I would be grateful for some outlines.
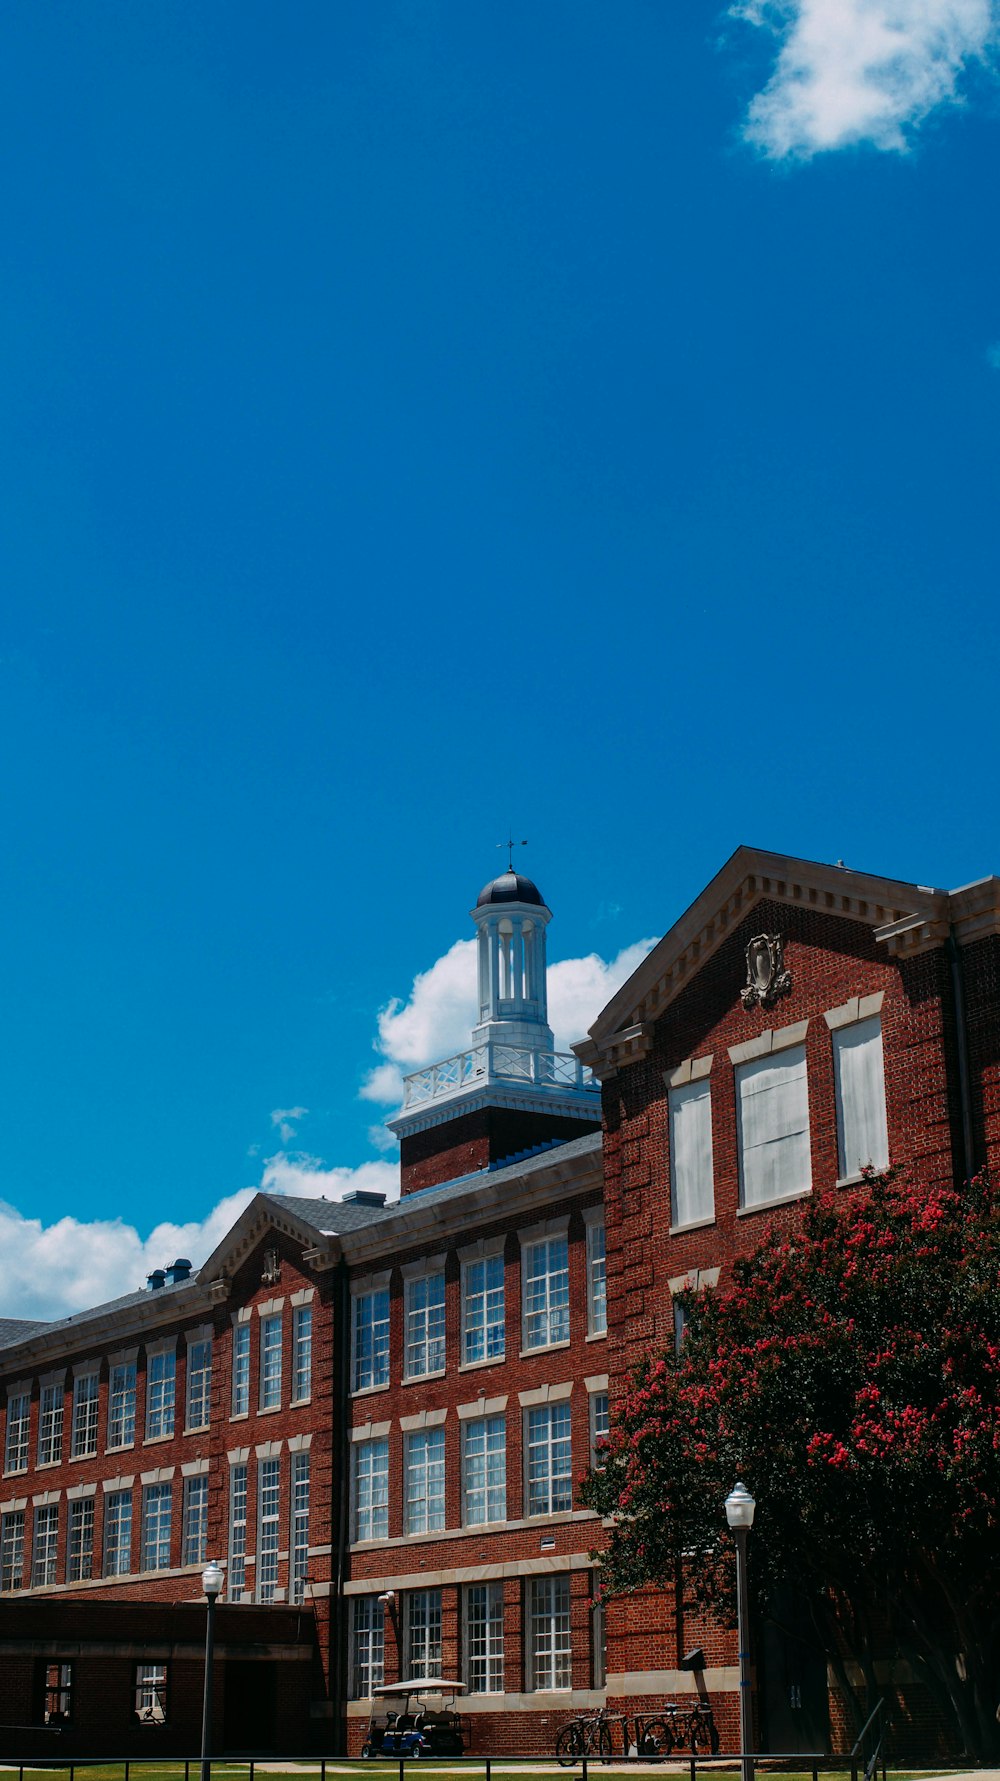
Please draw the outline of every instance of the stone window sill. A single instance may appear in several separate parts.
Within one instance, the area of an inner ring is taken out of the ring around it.
[[[811,1197],[812,1191],[811,1187],[771,1199],[754,1206],[737,1208],[737,1217],[746,1217],[771,1211],[775,1207],[793,1203],[806,1198]]]
[[[467,1372],[504,1364],[506,1360],[506,1353],[495,1356],[489,1356],[479,1359],[460,1363],[458,1372]]]
[[[404,1377],[401,1381],[401,1386],[419,1385],[427,1382],[441,1379],[446,1376],[446,1368],[440,1368],[420,1374],[416,1374]]]
[[[522,1360],[538,1355],[548,1354],[558,1350],[570,1348],[570,1337],[555,1342],[528,1348],[522,1348],[519,1355]]]
[[[713,1215],[679,1224],[672,1224],[669,1228],[668,1235],[673,1236],[695,1231],[712,1226],[717,1222],[714,1213]]]

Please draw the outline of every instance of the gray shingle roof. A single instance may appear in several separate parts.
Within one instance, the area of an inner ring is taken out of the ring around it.
[[[43,1321],[8,1318],[0,1318],[0,1350],[7,1348],[43,1329],[50,1327]]]
[[[0,1320],[0,1349],[15,1347],[32,1336],[43,1332],[47,1334],[84,1328],[88,1324],[140,1304],[161,1304],[183,1285],[191,1286],[189,1282],[179,1282],[174,1286],[166,1284],[154,1293],[147,1289],[135,1291],[116,1299],[81,1311],[64,1318],[43,1322],[30,1322],[10,1319]]]

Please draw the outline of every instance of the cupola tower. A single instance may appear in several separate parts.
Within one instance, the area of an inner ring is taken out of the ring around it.
[[[553,917],[533,880],[510,869],[483,887],[471,914],[477,930],[478,1022],[471,1032],[469,1049],[405,1078],[403,1108],[388,1124],[401,1142],[401,1190],[404,1194],[471,1174],[494,1169],[529,1151],[577,1137],[600,1127],[600,1087],[572,1053],[557,1052],[547,1010],[546,928]]]

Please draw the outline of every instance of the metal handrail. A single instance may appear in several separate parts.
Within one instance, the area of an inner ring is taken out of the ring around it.
[[[852,1781],[858,1781],[859,1770],[864,1774],[864,1781],[871,1781],[878,1770],[880,1754],[882,1757],[882,1777],[885,1781],[886,1767],[883,1751],[888,1725],[885,1715],[885,1697],[881,1696],[877,1701],[856,1740],[851,1752],[851,1767]],[[880,1719],[878,1734],[871,1756],[864,1761],[864,1741],[871,1725]],[[857,1760],[861,1755],[862,1763]]]

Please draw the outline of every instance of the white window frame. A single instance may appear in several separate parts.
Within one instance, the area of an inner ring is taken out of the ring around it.
[[[434,1587],[421,1590],[408,1591],[405,1600],[405,1657],[404,1674],[408,1676],[440,1677],[442,1673],[442,1590]]]
[[[4,1474],[15,1474],[25,1472],[29,1469],[30,1446],[30,1413],[31,1397],[29,1384],[9,1390],[7,1402],[4,1460]]]
[[[199,1431],[209,1427],[211,1416],[211,1391],[213,1360],[213,1345],[211,1333],[192,1334],[187,1338],[186,1363],[186,1393],[185,1432]]]
[[[570,1399],[565,1398],[526,1407],[524,1413],[525,1518],[550,1517],[573,1509],[572,1435],[572,1413]]]
[[[606,1226],[603,1206],[589,1209],[584,1214],[586,1230],[587,1302],[588,1336],[593,1339],[606,1336],[607,1330]]]
[[[111,1577],[132,1575],[131,1560],[133,1505],[131,1489],[121,1489],[105,1495],[102,1564],[102,1576]]]
[[[93,1573],[95,1521],[95,1498],[92,1494],[71,1499],[69,1504],[67,1546],[67,1582],[91,1580]]]
[[[247,1592],[246,1583],[247,1529],[249,1471],[247,1459],[232,1462],[229,1469],[227,1599],[231,1602],[242,1602]]]
[[[506,1293],[506,1273],[503,1240],[491,1245],[484,1245],[482,1253],[463,1257],[461,1264],[461,1366],[474,1367],[501,1363],[505,1358]],[[478,1283],[476,1276],[481,1269],[482,1283]]]
[[[293,1306],[292,1405],[299,1405],[311,1402],[313,1327],[313,1309],[311,1303]]]
[[[261,1316],[259,1326],[259,1411],[272,1412],[280,1409],[282,1401],[283,1343],[283,1313],[279,1309]]]
[[[280,1458],[275,1455],[268,1455],[258,1459],[257,1496],[257,1544],[255,1582],[255,1600],[260,1603],[279,1599],[281,1528],[280,1512],[281,1478]]]
[[[182,1565],[204,1565],[207,1557],[209,1479],[206,1472],[184,1478],[183,1497],[182,1545],[181,1560]]]
[[[570,1284],[568,1219],[555,1221],[557,1227],[538,1234],[526,1233],[521,1236],[522,1312],[522,1351],[528,1353],[566,1346],[570,1338]],[[544,1272],[533,1273],[535,1256],[544,1256]]]
[[[242,1418],[249,1415],[252,1335],[252,1326],[249,1320],[234,1320],[232,1344],[232,1375],[231,1418]]]
[[[374,1688],[381,1686],[384,1676],[385,1629],[383,1605],[375,1594],[354,1596],[351,1620],[350,1681],[350,1699],[371,1699]],[[367,1682],[367,1693],[363,1687]]]
[[[666,1077],[668,1089],[668,1144],[670,1164],[671,1230],[678,1231],[696,1228],[715,1222],[713,1106],[710,1077],[713,1056],[687,1061]],[[682,1128],[689,1133],[689,1143],[685,1147],[681,1137]],[[694,1142],[692,1159],[691,1137]]]
[[[446,1365],[446,1288],[443,1256],[404,1269],[404,1380],[439,1377],[444,1374]]]
[[[504,1694],[504,1587],[502,1581],[468,1584],[463,1593],[464,1634],[463,1641],[465,1682],[469,1694]]]
[[[405,1437],[404,1502],[405,1530],[408,1535],[443,1532],[446,1524],[445,1429],[441,1424],[409,1432]]]
[[[24,1508],[13,1510],[4,1510],[0,1515],[0,1593],[12,1593],[23,1589],[25,1545],[25,1532],[26,1512]]]
[[[171,1481],[161,1480],[143,1485],[141,1510],[140,1569],[143,1573],[170,1569],[172,1533],[173,1486]]]
[[[352,1538],[355,1543],[388,1540],[389,1533],[389,1441],[387,1436],[379,1436],[352,1444]]]
[[[305,1448],[291,1453],[290,1478],[290,1506],[289,1580],[290,1600],[294,1605],[304,1601],[305,1589],[309,1579],[309,1545],[311,1466],[309,1449]]]
[[[33,1589],[51,1585],[57,1582],[58,1545],[59,1537],[59,1501],[52,1503],[36,1505],[34,1509],[32,1546],[31,1585]]]
[[[598,1387],[588,1393],[588,1410],[590,1441],[590,1462],[592,1468],[597,1469],[602,1462],[603,1449],[598,1450],[598,1440],[607,1440],[610,1427],[610,1408],[608,1387],[606,1382],[603,1387]]]
[[[174,1434],[176,1405],[176,1349],[172,1344],[147,1350],[146,1367],[146,1408],[145,1441],[163,1439]]]
[[[134,1715],[142,1725],[162,1725],[167,1722],[169,1694],[169,1668],[166,1661],[159,1660],[152,1662],[137,1662],[134,1668]]]
[[[351,1390],[354,1395],[368,1391],[388,1389],[390,1379],[390,1311],[389,1274],[352,1288],[352,1307]]]
[[[71,1445],[71,1458],[95,1457],[98,1451],[100,1390],[98,1368],[94,1366],[77,1372],[74,1377],[72,1404]]]
[[[109,1368],[107,1440],[107,1451],[115,1451],[131,1448],[135,1441],[137,1394],[137,1369],[135,1359],[112,1359]],[[118,1428],[121,1436],[116,1438]]]
[[[811,1191],[811,1129],[806,1046],[804,1040],[796,1043],[786,1042],[737,1061],[735,1075],[740,1202],[739,1215],[807,1196]],[[775,1078],[783,1075],[786,1088],[793,1081],[801,1084],[792,1129],[747,1145],[745,1112],[762,1093],[774,1094],[781,1091],[777,1080],[769,1087],[753,1089],[748,1085],[764,1083],[769,1074]],[[795,1166],[782,1165],[786,1170],[780,1192],[748,1196],[749,1179],[748,1158],[774,1145],[787,1145]],[[784,1036],[768,1033],[767,1038],[773,1041]]]
[[[63,1375],[57,1380],[40,1381],[38,1429],[38,1463],[40,1467],[58,1464],[62,1460],[65,1396],[65,1380]]]
[[[528,1636],[529,1658],[528,1684],[531,1692],[562,1692],[572,1688],[572,1603],[569,1572],[556,1572],[528,1579]]]
[[[501,1411],[463,1420],[461,1425],[463,1525],[467,1527],[485,1527],[502,1523],[506,1520],[506,1413]],[[481,1497],[483,1514],[475,1514],[474,1501]],[[499,1429],[499,1441],[495,1438]]]

